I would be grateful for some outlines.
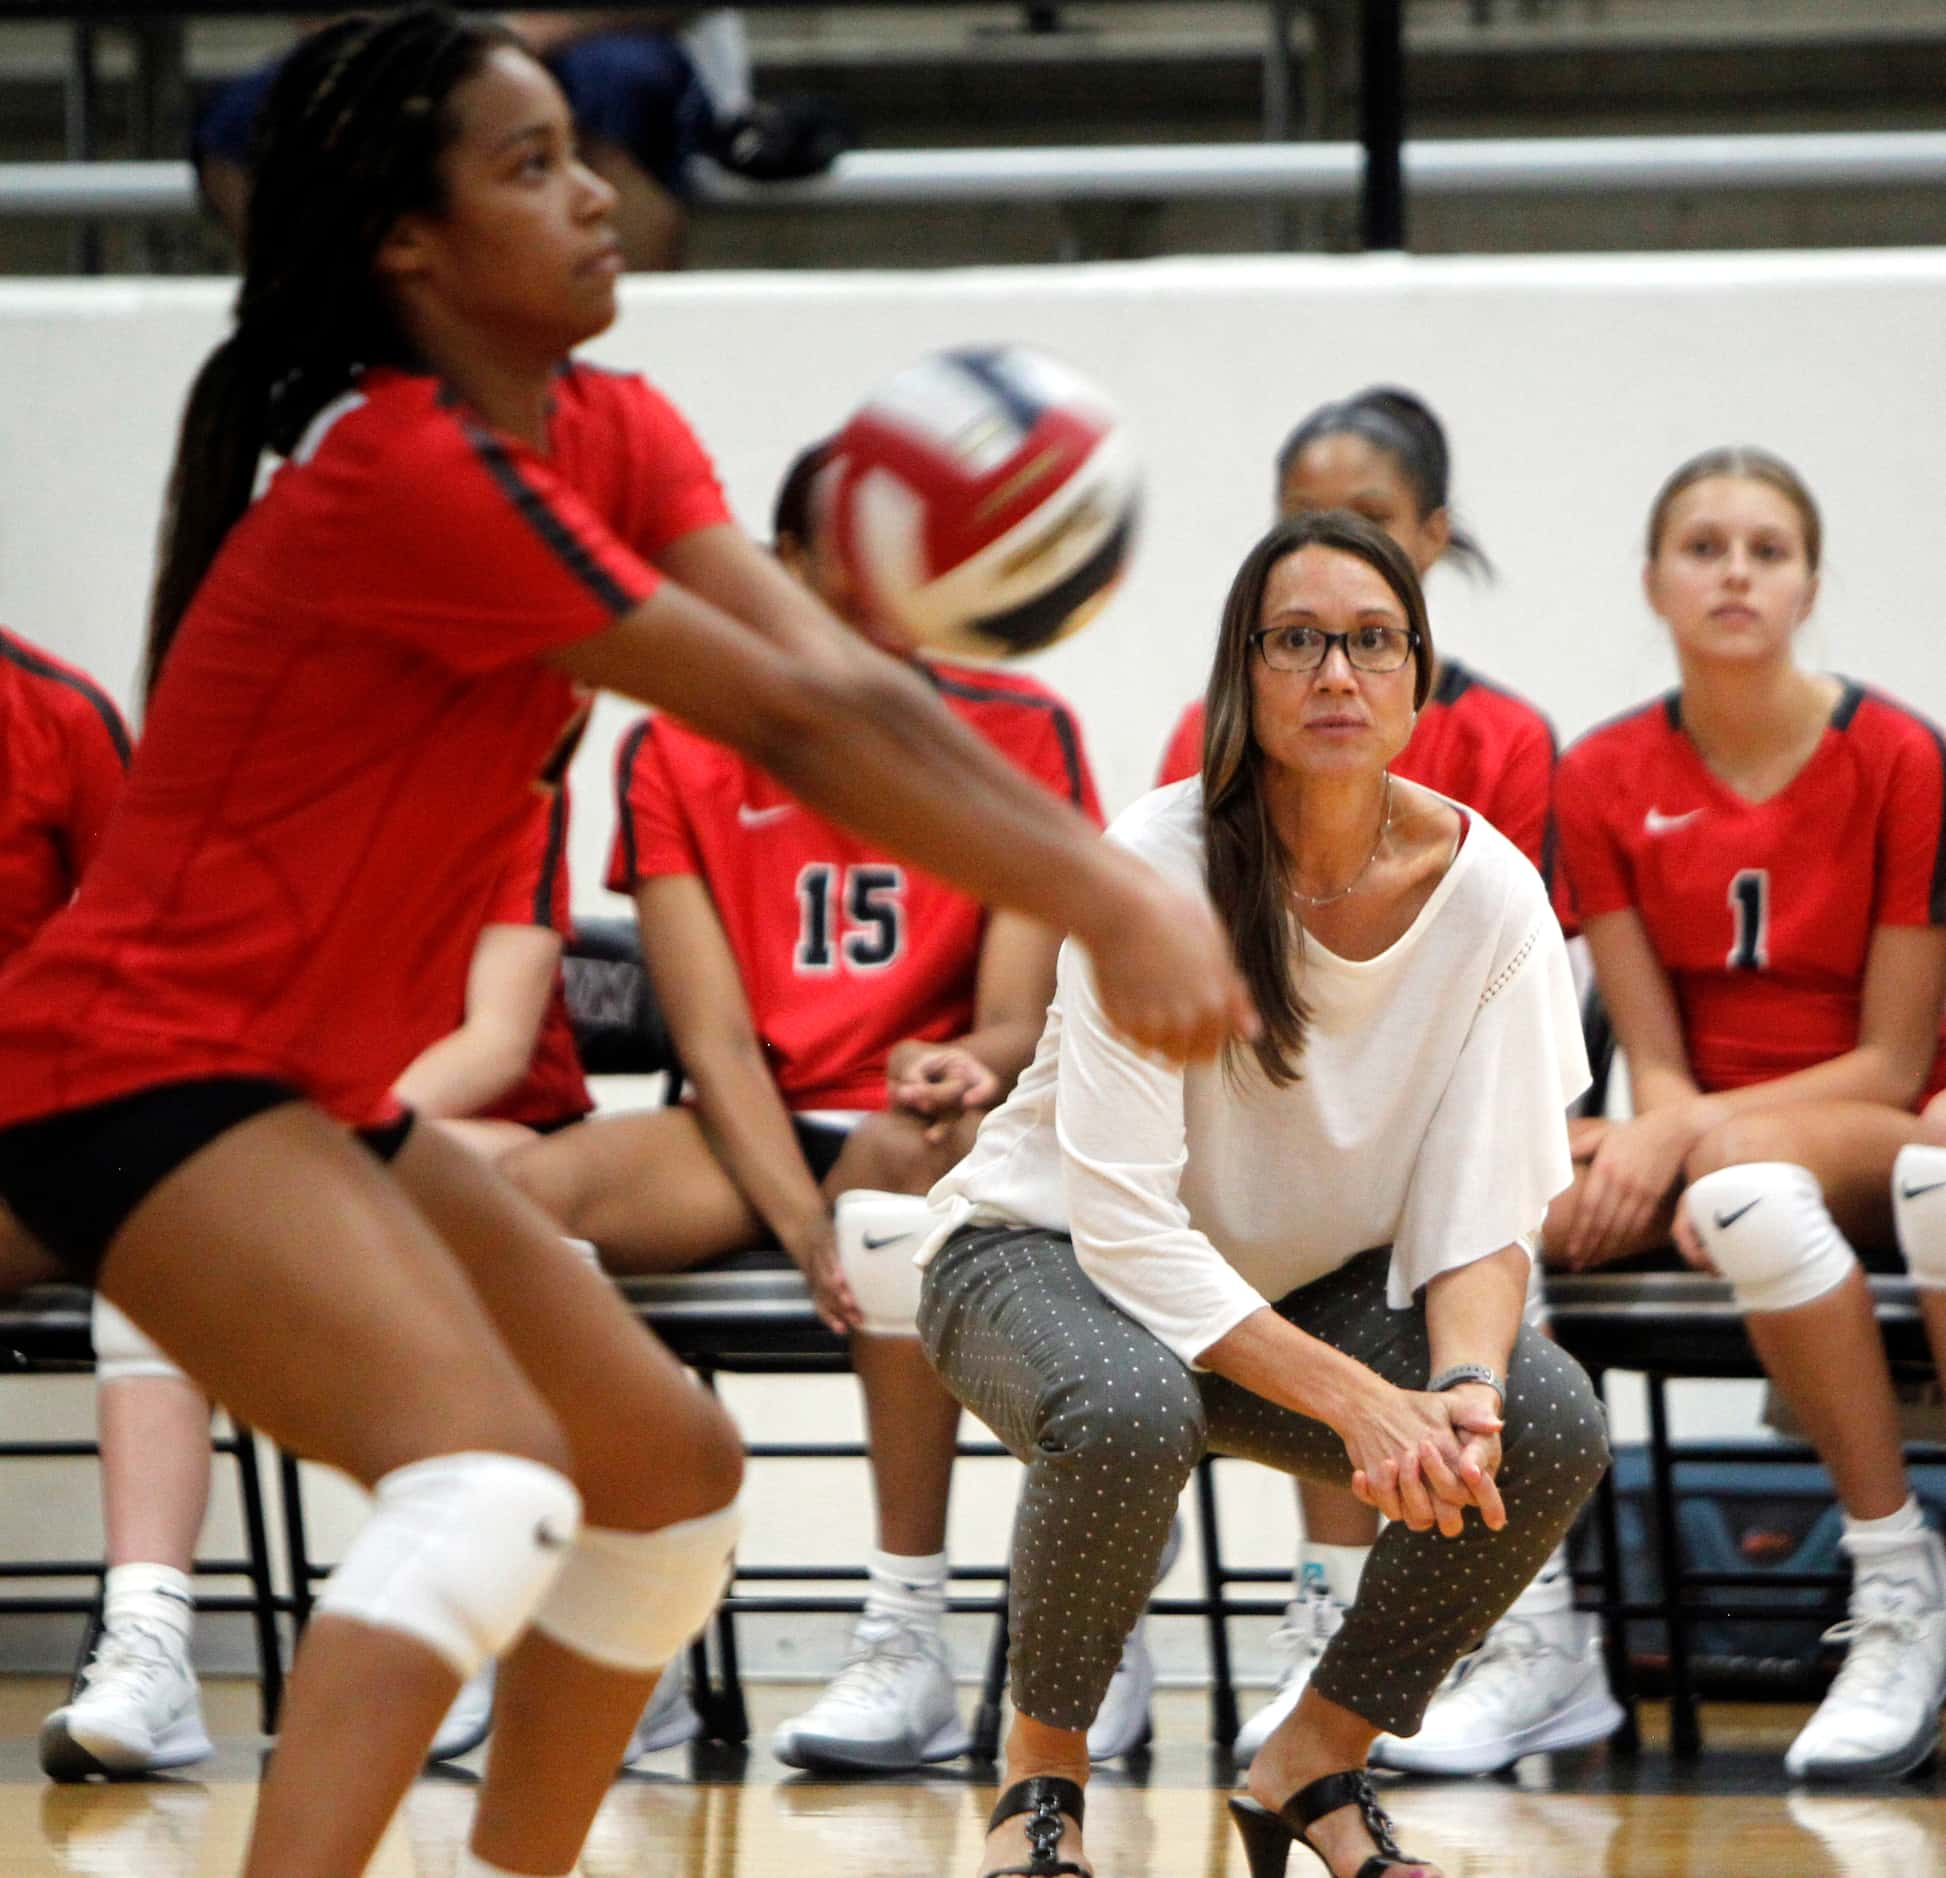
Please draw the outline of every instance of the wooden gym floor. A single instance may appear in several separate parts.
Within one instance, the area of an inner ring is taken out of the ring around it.
[[[1389,1784],[1388,1797],[1408,1848],[1438,1858],[1452,1878],[1699,1878],[1722,1873],[1808,1878],[1946,1878],[1946,1784],[1936,1775],[1831,1793],[1786,1792],[1779,1760],[1803,1709],[1715,1704],[1704,1711],[1709,1748],[1698,1763],[1673,1763],[1662,1744],[1660,1711],[1645,1710],[1646,1746],[1633,1760],[1599,1751],[1523,1763],[1513,1779]],[[920,1778],[838,1784],[787,1773],[764,1748],[771,1727],[809,1699],[803,1688],[763,1685],[749,1691],[757,1737],[750,1751],[670,1749],[619,1777],[583,1860],[590,1878],[971,1878],[992,1794],[991,1771],[955,1765]],[[51,1678],[0,1679],[0,1878],[222,1878],[237,1871],[259,1768],[252,1684],[219,1682],[205,1688],[218,1756],[186,1777],[114,1786],[54,1787],[40,1777],[32,1745],[40,1717],[62,1692]],[[1166,1690],[1155,1702],[1159,1741],[1145,1768],[1102,1770],[1090,1786],[1092,1854],[1101,1878],[1242,1878],[1243,1867],[1222,1807],[1231,1771],[1212,1762],[1201,1694]],[[451,1878],[470,1815],[476,1758],[419,1782],[371,1870],[375,1878]],[[1323,1869],[1299,1854],[1291,1878]]]

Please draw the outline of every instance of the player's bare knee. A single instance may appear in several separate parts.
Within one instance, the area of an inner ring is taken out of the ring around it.
[[[709,1392],[697,1389],[697,1402],[684,1405],[679,1414],[658,1420],[655,1445],[607,1441],[597,1454],[582,1454],[573,1473],[591,1522],[607,1528],[644,1531],[712,1513],[735,1502],[743,1484],[745,1455],[740,1434],[729,1415]],[[670,1466],[670,1455],[681,1456],[681,1467]]]
[[[837,1176],[845,1188],[862,1187],[884,1192],[905,1193],[924,1191],[920,1151],[924,1149],[923,1130],[912,1117],[888,1111],[867,1115],[856,1124],[846,1142]]]

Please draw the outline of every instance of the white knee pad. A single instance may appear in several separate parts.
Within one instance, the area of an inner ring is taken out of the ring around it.
[[[1690,1186],[1684,1198],[1692,1224],[1718,1270],[1731,1281],[1740,1307],[1770,1313],[1803,1305],[1833,1290],[1855,1270],[1856,1258],[1826,1209],[1821,1188],[1807,1169],[1789,1163],[1757,1162],[1734,1166],[1702,1177]]]
[[[743,1519],[735,1502],[717,1512],[644,1533],[585,1526],[561,1573],[533,1616],[534,1627],[591,1661],[642,1675],[668,1664],[707,1621],[722,1596]]]
[[[1892,1180],[1892,1202],[1898,1243],[1914,1281],[1921,1289],[1946,1289],[1946,1147],[1910,1143],[1895,1158]]]
[[[912,1258],[934,1221],[924,1197],[856,1188],[840,1195],[834,1208],[834,1226],[840,1266],[861,1311],[864,1330],[873,1334],[912,1337],[917,1335],[916,1320],[923,1274]]]
[[[387,1474],[376,1484],[374,1512],[356,1536],[317,1603],[320,1611],[410,1635],[434,1650],[465,1680],[517,1637],[571,1556],[580,1527],[580,1497],[572,1484],[554,1469],[523,1458],[492,1452],[460,1452],[411,1463]]]
[[[93,1298],[91,1312],[91,1337],[95,1353],[98,1384],[138,1378],[161,1378],[184,1379],[184,1373],[117,1307],[98,1291]]]

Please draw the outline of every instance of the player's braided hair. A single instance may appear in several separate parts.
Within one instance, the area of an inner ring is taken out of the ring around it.
[[[387,16],[355,16],[330,25],[297,45],[279,72],[256,126],[242,279],[232,332],[206,359],[186,403],[167,493],[157,580],[152,602],[145,679],[152,690],[179,623],[225,537],[251,500],[263,450],[289,454],[311,421],[366,365],[410,363],[411,351],[373,267],[382,243],[400,216],[443,206],[440,158],[454,131],[447,101],[496,45],[520,43],[506,31],[425,5]]]
[[[1436,511],[1446,510],[1450,521],[1447,554],[1473,572],[1491,577],[1494,568],[1480,543],[1452,512],[1450,451],[1444,427],[1429,405],[1415,394],[1395,386],[1377,385],[1312,411],[1289,435],[1276,456],[1276,496],[1280,494],[1293,464],[1313,444],[1333,436],[1354,435],[1387,455],[1412,493],[1420,520]]]
[[[1206,698],[1202,781],[1205,811],[1205,854],[1209,892],[1262,1020],[1262,1033],[1250,1048],[1266,1080],[1278,1087],[1297,1080],[1309,1014],[1300,992],[1292,928],[1290,863],[1273,826],[1263,775],[1264,755],[1252,731],[1251,636],[1261,624],[1264,591],[1276,566],[1293,553],[1313,545],[1355,555],[1375,568],[1402,604],[1409,625],[1416,630],[1414,708],[1424,707],[1437,660],[1422,589],[1408,556],[1378,525],[1347,511],[1333,509],[1277,522],[1247,554],[1227,594]],[[1242,1046],[1232,1042],[1226,1060],[1234,1074]]]

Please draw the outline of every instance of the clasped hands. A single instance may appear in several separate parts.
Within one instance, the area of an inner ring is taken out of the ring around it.
[[[1501,1419],[1494,1391],[1477,1384],[1461,1384],[1437,1394],[1390,1387],[1342,1434],[1353,1468],[1352,1489],[1356,1497],[1391,1520],[1404,1522],[1413,1532],[1436,1528],[1445,1537],[1461,1533],[1466,1508],[1477,1508],[1487,1528],[1498,1531],[1508,1519],[1495,1479],[1501,1460]]]

